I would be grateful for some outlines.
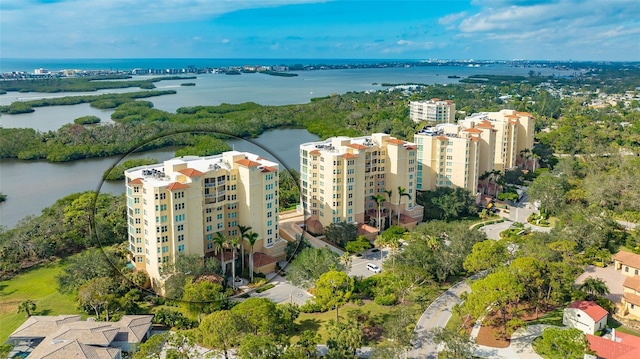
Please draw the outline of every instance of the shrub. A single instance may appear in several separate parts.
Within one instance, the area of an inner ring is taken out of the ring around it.
[[[397,303],[397,296],[392,293],[391,293],[383,295],[379,295],[374,298],[374,302],[377,304],[385,306],[389,306],[394,305]]]
[[[265,291],[275,287],[275,285],[271,283],[272,284],[268,284],[256,290],[257,293],[261,293]]]
[[[308,313],[314,313],[323,312],[323,309],[321,305],[313,301],[309,301],[303,305],[299,308],[301,312]]]

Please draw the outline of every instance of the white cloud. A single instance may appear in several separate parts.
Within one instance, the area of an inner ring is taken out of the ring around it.
[[[460,19],[465,17],[467,14],[467,12],[462,12],[458,13],[455,13],[447,15],[438,19],[438,23],[442,25],[448,25],[453,23]]]
[[[230,40],[226,38],[225,38],[220,41],[222,44],[226,44],[230,43]]]

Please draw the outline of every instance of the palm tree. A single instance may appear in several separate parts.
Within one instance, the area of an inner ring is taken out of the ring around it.
[[[489,178],[489,182],[493,182],[494,184],[493,188],[494,186],[493,196],[496,197],[497,197],[497,179],[501,177],[502,175],[501,171],[497,170],[492,170]]]
[[[254,265],[253,255],[254,253],[254,246],[257,241],[259,236],[258,233],[252,232],[254,231],[250,231],[246,234],[246,238],[250,246],[249,262],[250,272],[250,279],[253,283]]]
[[[224,262],[224,245],[226,244],[227,240],[222,233],[223,232],[217,232],[215,238],[214,236],[213,240],[216,245],[216,250],[220,255],[220,263],[222,268],[223,276],[226,274],[226,266]]]
[[[582,284],[580,284],[578,288],[582,291],[588,294],[591,298],[595,299],[598,296],[603,296],[609,293],[609,289],[606,284],[602,279],[598,278],[589,277],[584,280]]]
[[[344,252],[340,257],[340,262],[344,265],[347,272],[350,270],[352,262],[352,258],[350,253],[346,252]]]
[[[235,237],[228,242],[231,244],[232,256],[232,281],[234,288],[235,286],[235,281],[236,277],[235,272],[235,267],[236,251],[239,245],[240,239],[239,237]]]
[[[385,188],[384,192],[387,194],[388,198],[389,206],[388,221],[388,225],[391,226],[391,206],[392,194],[393,194],[392,190],[386,190]]]
[[[532,157],[531,150],[527,148],[523,148],[519,153],[520,157],[524,160],[523,163],[525,170],[528,166],[527,165],[529,160]]]
[[[484,182],[486,180],[492,175],[492,171],[485,171],[480,177],[479,175],[479,180]],[[485,184],[484,189],[484,194],[487,194],[488,190],[488,182],[489,182],[488,180]]]
[[[27,299],[19,304],[18,309],[18,313],[23,312],[25,312],[27,318],[31,316],[34,311],[36,310],[36,306],[35,302],[29,299]]]
[[[533,161],[532,162],[532,170],[534,173],[536,169],[536,165],[539,159],[541,158],[539,154],[535,153],[532,153],[531,157]]]
[[[400,225],[400,215],[401,201],[403,196],[405,196],[409,198],[410,199],[412,198],[411,195],[406,192],[406,189],[400,186],[398,186],[398,203],[397,212],[398,216],[397,221],[397,225]]]
[[[382,229],[381,224],[381,204],[384,202],[385,198],[383,195],[379,194],[377,195],[373,195],[372,194],[371,199],[375,201],[377,205],[377,224],[378,230],[380,233]]]
[[[242,272],[244,272],[245,264],[245,251],[244,240],[247,239],[248,241],[247,234],[250,229],[251,231],[251,227],[249,226],[238,225],[238,229],[240,233],[241,243]]]

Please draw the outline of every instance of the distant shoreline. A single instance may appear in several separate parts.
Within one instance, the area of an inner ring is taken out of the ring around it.
[[[517,60],[510,61],[504,60],[397,60],[333,59],[2,59],[2,78],[8,80],[21,77],[34,78],[64,76],[80,76],[108,74],[139,75],[163,75],[241,72],[270,71],[285,73],[301,71],[311,71],[340,69],[423,67],[423,66],[482,67],[496,65],[505,65],[511,67],[551,68],[561,70],[566,70],[585,67],[594,62],[531,61]]]

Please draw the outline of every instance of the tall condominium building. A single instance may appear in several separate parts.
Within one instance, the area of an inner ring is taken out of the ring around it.
[[[533,146],[534,124],[534,117],[529,113],[504,109],[498,112],[486,112],[474,114],[458,122],[463,128],[475,128],[482,130],[492,128],[495,130],[495,160],[493,168],[500,171],[514,167],[522,160],[520,157],[520,151],[527,149],[531,150]]]
[[[166,277],[161,267],[174,262],[179,254],[195,254],[202,257],[212,256],[218,249],[213,241],[218,232],[228,238],[239,237],[238,225],[250,226],[259,236],[253,251],[259,253],[261,267],[257,267],[255,271],[268,272],[272,271],[276,261],[284,258],[285,241],[278,236],[278,164],[246,152],[230,151],[220,155],[205,157],[188,156],[172,159],[160,164],[133,168],[125,171],[126,185],[129,246],[132,262],[136,268],[145,270],[149,275],[156,290],[163,291],[162,285]],[[222,266],[228,266],[232,257],[231,250],[226,250]]]
[[[417,169],[417,190],[434,190],[438,187],[460,187],[468,190],[474,195],[477,191],[481,154],[481,147],[480,143],[483,132],[474,128],[464,129],[454,124],[442,124],[435,127],[428,127],[414,134],[414,141],[418,147],[417,158],[418,162]]]
[[[410,119],[415,122],[428,121],[438,123],[455,123],[455,104],[450,100],[442,100],[435,98],[434,99],[423,101],[410,101]]]
[[[400,211],[400,226],[412,227],[422,220],[423,208],[415,203],[416,181],[416,154],[417,146],[382,133],[376,133],[371,135],[357,138],[335,137],[319,142],[304,143],[300,147],[301,207],[307,217],[308,222],[318,221],[324,227],[331,224],[345,221],[351,223],[371,223],[377,216],[377,205],[371,196],[382,195],[387,198],[382,206],[387,219],[390,209],[395,215]],[[399,196],[399,187],[405,190],[408,196]],[[392,190],[392,195],[390,201],[384,190]]]

